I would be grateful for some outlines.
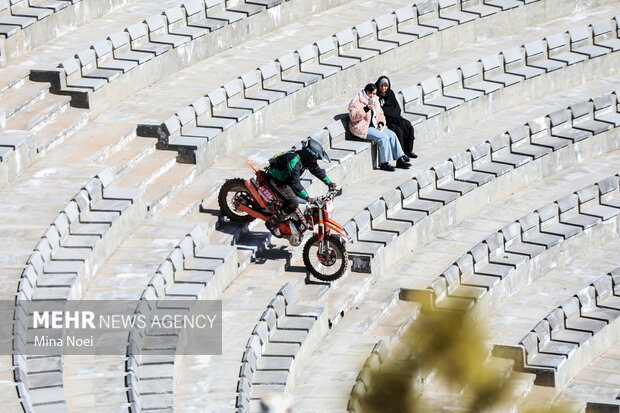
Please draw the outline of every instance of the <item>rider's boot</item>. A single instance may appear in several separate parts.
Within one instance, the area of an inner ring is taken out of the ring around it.
[[[279,238],[281,235],[279,228],[279,224],[284,221],[289,217],[289,214],[284,212],[280,209],[276,209],[276,210],[273,216],[265,222],[266,227],[273,235]]]

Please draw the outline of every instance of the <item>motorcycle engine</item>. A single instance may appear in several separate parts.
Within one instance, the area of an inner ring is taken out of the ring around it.
[[[293,222],[289,221],[289,225],[291,232],[291,234],[286,236],[286,237],[292,246],[298,246],[301,244],[302,240],[303,237],[302,232],[299,231],[296,226]]]

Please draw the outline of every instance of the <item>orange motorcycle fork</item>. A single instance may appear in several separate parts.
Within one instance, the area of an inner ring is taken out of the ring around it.
[[[323,223],[325,227],[325,231],[321,234],[319,234],[319,241],[322,241],[323,236],[329,234],[331,229],[338,233],[345,241],[349,243],[352,242],[345,229],[339,224],[335,221],[331,220],[330,218],[326,218],[318,223]]]

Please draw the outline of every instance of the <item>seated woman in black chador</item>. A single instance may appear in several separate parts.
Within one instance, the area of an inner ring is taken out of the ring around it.
[[[387,76],[381,76],[375,84],[377,87],[377,96],[387,121],[387,126],[390,130],[394,131],[397,136],[405,155],[411,158],[417,158],[417,156],[413,151],[414,135],[414,131],[413,127],[409,121],[401,116],[401,109],[394,93],[391,88],[391,82]]]

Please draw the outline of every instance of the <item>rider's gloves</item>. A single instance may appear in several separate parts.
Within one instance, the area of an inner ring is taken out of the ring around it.
[[[337,186],[338,185],[334,182],[332,182],[328,184],[329,191],[330,190],[335,190]]]

